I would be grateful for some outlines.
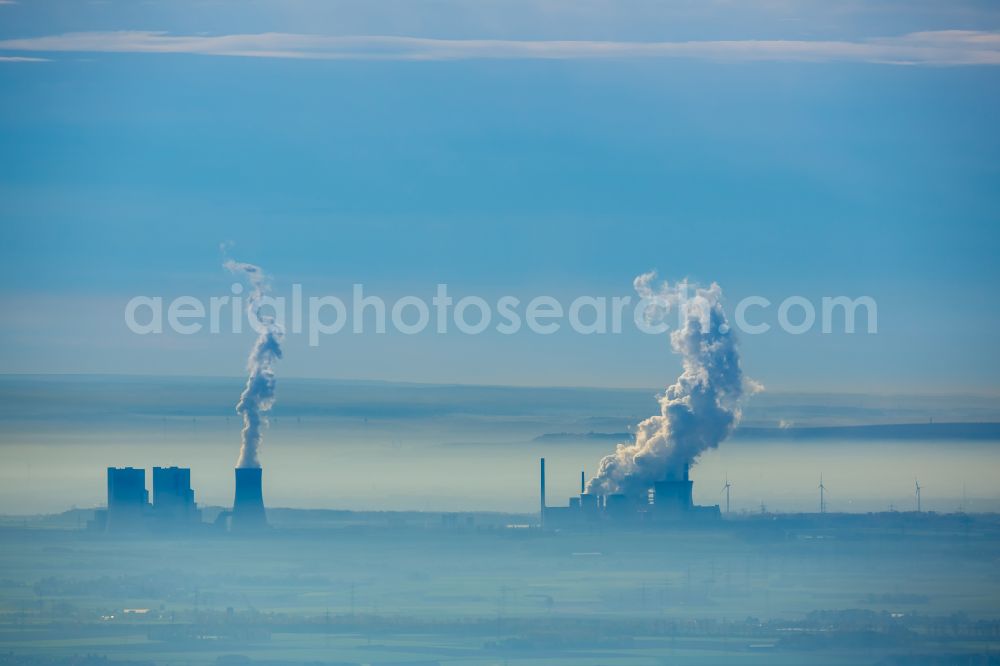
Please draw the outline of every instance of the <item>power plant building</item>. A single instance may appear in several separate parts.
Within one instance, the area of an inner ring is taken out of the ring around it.
[[[196,503],[191,485],[191,472],[190,468],[170,467],[154,467],[152,476],[153,482],[153,503],[146,486],[146,469],[127,467],[107,467],[107,509],[97,511],[90,525],[92,529],[112,531],[127,531],[146,530],[153,531],[188,528],[201,524],[201,512]]]
[[[690,512],[694,509],[693,498],[693,483],[689,477],[689,466],[686,462],[681,473],[668,474],[665,479],[654,483],[652,491],[652,505],[657,513],[677,514]]]
[[[128,467],[121,468],[109,467],[107,471],[107,513],[105,517],[105,526],[109,529],[125,529],[137,527],[147,514],[149,509],[149,495],[146,489],[144,469]]]
[[[153,467],[153,513],[157,519],[165,522],[179,524],[194,522],[200,522],[201,515],[194,498],[194,492],[191,487],[191,468],[169,467]]]
[[[601,523],[625,525],[634,524],[688,524],[722,517],[718,505],[698,506],[693,503],[693,483],[689,476],[689,466],[685,464],[683,468],[654,483],[645,496],[635,497],[623,494],[601,495],[587,492],[581,485],[581,495],[571,498],[567,507],[546,507],[542,498],[542,526],[555,528],[590,525]]]

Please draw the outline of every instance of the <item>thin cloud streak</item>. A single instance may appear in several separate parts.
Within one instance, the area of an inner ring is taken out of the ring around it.
[[[658,42],[517,40],[461,40],[387,36],[332,36],[283,33],[242,34],[213,36],[186,36],[148,31],[86,32],[18,39],[0,40],[0,50],[25,52],[170,53],[240,57],[356,60],[397,60],[420,61],[478,59],[628,59],[683,58],[731,62],[760,61],[832,62],[857,62],[908,65],[1000,65],[1000,31],[942,30],[854,41],[824,40],[721,40]]]

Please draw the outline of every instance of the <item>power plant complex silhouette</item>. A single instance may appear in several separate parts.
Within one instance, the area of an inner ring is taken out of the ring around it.
[[[621,524],[687,523],[720,518],[719,506],[695,506],[689,468],[704,451],[717,447],[740,422],[742,398],[757,385],[743,376],[736,341],[721,304],[722,292],[716,283],[704,289],[685,282],[655,285],[656,273],[640,274],[633,282],[638,294],[662,308],[677,307],[680,317],[678,328],[669,335],[671,349],[683,358],[683,373],[657,399],[659,412],[640,421],[631,437],[601,459],[594,477],[588,483],[582,474],[579,496],[572,497],[566,507],[547,507],[545,493],[545,459],[540,460],[540,526],[558,528],[602,522]],[[224,267],[247,280],[253,288],[246,305],[248,316],[259,323],[258,336],[247,360],[248,377],[235,411],[242,416],[241,447],[235,474],[235,489],[232,510],[220,512],[214,524],[236,531],[257,531],[267,527],[259,453],[269,413],[275,401],[275,362],[282,357],[283,329],[272,315],[261,312],[270,279],[258,265],[227,260]],[[108,508],[93,522],[107,531],[153,524],[171,528],[202,524],[190,481],[190,468],[153,468],[153,503],[149,502],[144,469],[110,467],[108,473]]]
[[[235,473],[235,490],[232,510],[219,512],[214,525],[233,531],[258,531],[268,527],[262,489],[262,471],[258,456],[264,430],[268,424],[267,415],[273,405],[275,384],[273,363],[282,356],[280,343],[283,332],[272,316],[260,313],[262,300],[269,289],[268,279],[261,268],[252,264],[227,260],[224,265],[231,272],[244,276],[253,287],[247,303],[247,311],[260,325],[259,335],[250,353],[247,365],[249,373],[245,387],[235,410],[242,416],[241,449]],[[165,530],[191,528],[203,525],[201,512],[197,507],[191,485],[191,469],[175,467],[153,467],[153,503],[149,501],[144,469],[108,467],[107,472],[107,509],[96,512],[92,527],[108,531],[143,528]]]
[[[698,506],[693,503],[693,484],[689,475],[689,465],[685,464],[680,472],[654,483],[643,496],[630,496],[620,493],[601,495],[586,491],[585,476],[581,473],[581,493],[570,498],[567,506],[547,506],[546,501],[546,476],[545,459],[541,457],[539,523],[541,528],[560,529],[586,526],[596,523],[631,525],[693,523],[721,518],[719,505]],[[124,531],[144,529],[159,531],[191,529],[205,526],[192,489],[190,468],[170,467],[153,467],[152,503],[146,485],[146,469],[131,467],[108,467],[107,472],[107,508],[97,511],[90,528],[105,531]],[[213,524],[216,528],[237,532],[263,531],[268,525],[262,490],[262,469],[258,467],[237,467],[235,471],[235,490],[232,508],[220,511]]]
[[[166,530],[189,529],[204,525],[191,485],[191,468],[169,467],[153,467],[153,500],[151,504],[146,484],[146,469],[130,467],[108,467],[107,472],[107,508],[96,512],[90,528],[105,531],[119,531],[143,529]],[[233,509],[220,512],[214,524],[218,527],[235,531],[256,531],[267,527],[266,511],[263,503],[262,468],[236,468]]]
[[[545,458],[540,458],[540,522],[543,527],[564,528],[598,522],[631,524],[691,522],[721,518],[719,505],[698,506],[693,503],[693,484],[689,475],[689,464],[685,463],[679,472],[666,474],[662,480],[654,482],[645,492],[634,496],[618,493],[604,495],[588,492],[585,482],[585,474],[581,473],[580,495],[569,498],[568,506],[553,507],[547,506],[545,493],[546,481]]]

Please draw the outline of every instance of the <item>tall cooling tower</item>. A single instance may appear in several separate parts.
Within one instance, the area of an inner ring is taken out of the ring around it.
[[[689,466],[686,462],[682,470],[667,474],[667,478],[654,484],[654,509],[661,513],[677,513],[691,511],[693,506],[693,484],[689,476]]]
[[[259,529],[266,526],[266,517],[262,494],[262,468],[235,468],[235,493],[231,525],[233,530],[246,530]]]

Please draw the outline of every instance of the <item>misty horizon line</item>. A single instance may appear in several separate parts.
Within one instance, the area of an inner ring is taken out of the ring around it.
[[[390,516],[439,516],[444,515],[506,517],[521,519],[535,519],[539,511],[512,511],[476,508],[440,510],[426,509],[365,509],[322,507],[293,506],[267,506],[267,514],[297,513],[332,514],[355,517]],[[722,520],[757,518],[764,516],[851,516],[893,514],[918,514],[936,516],[974,515],[979,516],[1000,516],[1000,509],[975,510],[959,507],[946,510],[931,509],[899,508],[895,507],[878,510],[828,510],[821,513],[817,510],[772,509],[766,506],[763,514],[758,504],[751,503],[730,512]],[[0,512],[0,520],[21,520],[65,517],[106,509],[106,504],[82,507],[73,505],[61,511],[18,514]],[[934,497],[934,502],[983,502],[994,503],[996,499],[986,496],[946,496]],[[338,529],[343,527],[318,526],[284,525],[278,524],[270,527],[290,531]],[[205,511],[229,511],[233,508],[227,505],[211,503],[198,505]],[[436,525],[410,526],[425,529],[435,529]],[[0,523],[0,529],[17,527]],[[398,525],[386,524],[386,528],[398,528]],[[910,498],[899,495],[901,500]]]
[[[382,378],[283,375],[279,380],[282,384],[287,382],[410,386],[539,390],[569,390],[623,392],[634,391],[662,392],[665,386],[577,384],[524,384],[448,381],[429,381]],[[937,397],[960,398],[1000,399],[1000,392],[970,390],[931,392],[910,392],[894,390],[874,391],[861,391],[784,387],[773,389],[769,387],[755,397],[796,396],[828,396],[833,397],[856,396],[886,398],[933,398]],[[82,372],[0,372],[0,379],[15,379],[98,378],[136,380],[141,379],[174,381],[187,379],[194,380],[230,380],[246,382],[245,375],[179,373],[175,374],[110,372],[106,373]]]

